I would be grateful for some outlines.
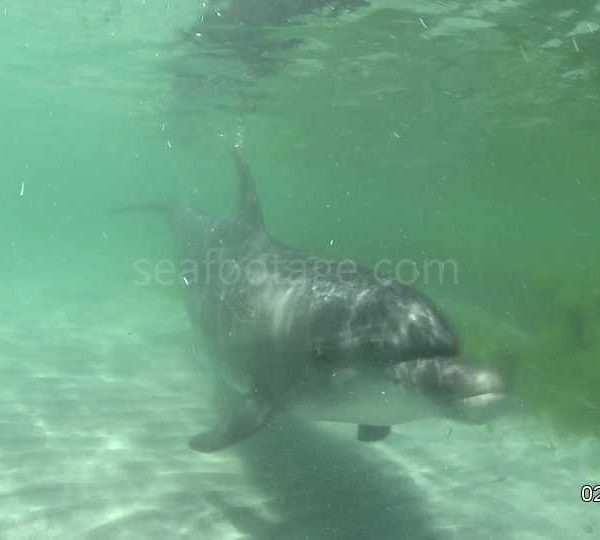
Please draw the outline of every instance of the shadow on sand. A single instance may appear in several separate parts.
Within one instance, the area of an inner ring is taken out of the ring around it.
[[[286,417],[263,432],[229,451],[237,453],[249,481],[260,492],[268,511],[261,516],[249,508],[229,505],[226,500],[217,501],[225,516],[238,530],[255,540],[302,539],[318,540],[375,538],[379,540],[392,539],[431,540],[440,538],[439,533],[428,526],[428,515],[424,507],[423,495],[401,468],[389,472],[389,463],[383,466],[368,457],[369,448],[350,438],[346,439]]]

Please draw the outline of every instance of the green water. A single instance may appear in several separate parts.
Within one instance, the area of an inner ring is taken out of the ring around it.
[[[38,386],[24,374],[51,369],[58,382],[63,374],[99,374],[116,385],[124,417],[112,412],[112,431],[136,423],[136,413],[127,402],[128,380],[148,380],[159,410],[171,411],[143,445],[157,470],[178,451],[185,455],[186,433],[195,431],[184,419],[194,405],[198,374],[167,358],[184,358],[192,340],[174,288],[135,289],[132,262],[140,257],[158,260],[172,254],[168,234],[154,221],[117,220],[107,212],[117,204],[165,198],[187,198],[216,216],[231,211],[235,193],[235,178],[228,148],[239,143],[255,174],[269,231],[280,240],[314,253],[375,264],[379,259],[453,260],[459,269],[457,282],[416,281],[448,311],[460,329],[466,349],[487,362],[501,364],[508,354],[518,360],[515,400],[532,425],[551,433],[552,445],[596,440],[600,433],[600,255],[597,238],[600,222],[600,4],[593,1],[420,1],[385,0],[347,12],[304,14],[281,26],[228,25],[226,1],[203,7],[194,0],[0,1],[0,240],[4,297],[0,304],[2,401],[19,411],[36,409],[39,421],[60,431],[62,415],[45,418],[45,400],[30,404]],[[22,472],[43,470],[44,455],[19,454],[12,415],[0,415],[8,427],[0,437],[15,472],[6,471],[0,489],[0,521],[7,538],[203,538],[236,537],[225,525],[233,523],[240,538],[368,538],[372,529],[376,538],[564,538],[565,531],[516,513],[501,524],[479,523],[461,529],[457,523],[481,514],[481,509],[458,511],[435,530],[409,523],[405,532],[391,531],[398,522],[377,510],[390,464],[345,453],[341,462],[355,472],[357,484],[337,471],[331,481],[353,492],[366,483],[378,502],[355,507],[361,527],[334,501],[332,513],[301,511],[310,497],[299,494],[279,512],[306,517],[282,526],[265,507],[250,518],[243,502],[253,483],[240,487],[239,500],[223,505],[212,499],[224,529],[210,527],[219,520],[198,510],[193,494],[204,484],[194,456],[179,457],[196,480],[167,499],[135,499],[141,508],[164,512],[171,528],[149,527],[145,518],[120,520],[118,496],[113,508],[108,503],[120,482],[118,470],[105,494],[98,488],[105,525],[85,529],[96,517],[95,506],[54,512],[50,502],[66,485],[50,483],[48,498],[29,497]],[[540,497],[558,469],[572,484],[555,504],[569,507],[560,523],[573,519],[572,538],[591,538],[600,522],[579,500],[578,485],[600,477],[592,451],[588,468],[570,469],[568,450],[537,477]],[[284,436],[249,452],[250,470],[264,459],[287,471],[297,459],[320,491],[319,474],[337,462],[319,454],[319,437],[300,433],[305,439],[287,463]],[[83,422],[116,398],[108,391],[95,396],[91,416],[70,418],[70,431],[86,432]],[[423,505],[436,516],[436,505],[417,489],[410,506],[417,522]],[[70,486],[94,486],[93,467],[85,478],[74,471]],[[140,356],[145,347],[156,347],[151,370]],[[417,443],[408,437],[393,447],[400,454]],[[175,379],[160,387],[164,361]],[[506,448],[512,470],[518,470],[518,452]],[[493,467],[492,460],[484,468],[465,468],[466,478]],[[238,39],[235,46],[222,38],[223,28]],[[538,506],[534,489],[523,500]],[[338,438],[326,451],[340,450]],[[124,476],[134,483],[135,467]],[[142,389],[135,399],[146,403]]]

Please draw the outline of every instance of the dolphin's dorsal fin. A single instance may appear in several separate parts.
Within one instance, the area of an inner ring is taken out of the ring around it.
[[[240,221],[256,230],[265,230],[264,221],[256,186],[248,165],[241,155],[238,147],[234,147],[232,151],[239,179],[237,212],[236,218]]]

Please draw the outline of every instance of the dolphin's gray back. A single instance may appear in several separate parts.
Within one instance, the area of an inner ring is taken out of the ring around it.
[[[411,290],[394,282],[378,283],[368,271],[356,269],[352,276],[340,277],[338,273],[338,263],[317,258],[302,258],[301,254],[271,246],[268,238],[251,241],[264,247],[260,250],[250,248],[247,253],[236,254],[223,250],[221,262],[226,265],[234,260],[236,268],[235,283],[210,283],[206,295],[216,304],[209,309],[218,309],[221,316],[219,329],[215,329],[221,340],[243,340],[246,333],[254,339],[259,335],[274,340],[274,345],[283,351],[299,347],[324,351],[347,351],[368,344],[375,351],[377,347],[395,348],[400,354],[411,355],[410,341],[417,341],[420,354],[454,355],[456,345],[451,330],[440,322],[440,328],[428,327],[433,313],[445,321],[433,304]],[[418,336],[418,331],[421,326],[433,331],[431,335]],[[298,273],[297,262],[302,262],[302,270]]]

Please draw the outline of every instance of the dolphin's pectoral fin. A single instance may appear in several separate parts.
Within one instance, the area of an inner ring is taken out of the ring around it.
[[[189,442],[189,447],[195,451],[208,453],[223,449],[249,437],[264,426],[272,416],[273,410],[269,403],[252,396],[244,401],[235,412],[212,429],[202,432],[192,438]]]
[[[357,437],[359,441],[366,442],[373,442],[380,441],[384,439],[390,434],[391,430],[391,426],[382,426],[362,425],[362,424],[358,426],[358,430]]]

